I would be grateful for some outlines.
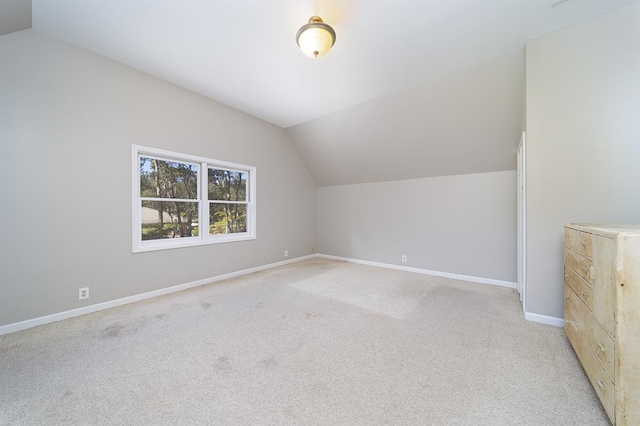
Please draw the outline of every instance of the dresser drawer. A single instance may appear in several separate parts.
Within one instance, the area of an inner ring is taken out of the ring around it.
[[[568,313],[586,339],[587,343],[591,350],[601,363],[612,381],[615,382],[615,371],[614,367],[615,357],[615,344],[613,340],[596,321],[592,314],[568,285],[565,285],[564,295],[565,299],[565,318]]]
[[[592,311],[593,309],[593,300],[594,296],[593,287],[586,281],[582,278],[572,269],[565,264],[564,267],[564,282],[569,286],[588,308]]]
[[[592,261],[565,246],[564,251],[564,263],[576,272],[580,276],[593,286],[595,277],[595,270]]]
[[[579,330],[573,318],[565,312],[565,331],[579,359],[607,414],[612,423],[615,424],[615,386],[597,358],[591,350],[584,335]]]
[[[565,228],[564,233],[564,241],[566,246],[569,247],[575,251],[592,260],[592,240],[593,236],[591,234],[579,231],[569,228]]]

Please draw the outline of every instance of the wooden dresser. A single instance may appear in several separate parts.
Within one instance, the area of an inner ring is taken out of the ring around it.
[[[566,224],[564,231],[564,304],[565,331],[584,369],[613,424],[618,425],[640,425],[640,225],[598,225]]]

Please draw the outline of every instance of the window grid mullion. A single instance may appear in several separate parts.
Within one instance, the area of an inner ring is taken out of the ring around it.
[[[207,163],[203,162],[201,166],[202,173],[200,181],[200,198],[202,201],[200,206],[201,218],[200,222],[202,225],[200,229],[200,235],[203,240],[210,238],[209,231],[210,226],[209,221],[208,185],[208,173],[209,167]]]
[[[248,204],[248,202],[246,201],[234,201],[216,200],[208,200],[210,204]]]
[[[191,202],[196,203],[200,202],[200,199],[186,199],[170,198],[166,198],[144,197],[140,197],[141,202],[142,201],[146,201],[167,202]]]

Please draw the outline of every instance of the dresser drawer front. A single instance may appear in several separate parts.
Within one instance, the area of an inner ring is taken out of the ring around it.
[[[592,261],[588,259],[580,254],[566,247],[564,249],[564,263],[572,269],[581,277],[585,280],[592,285],[594,284],[595,272]]]
[[[573,318],[565,312],[565,332],[575,351],[609,418],[614,425],[615,423],[615,387],[609,376],[605,371],[599,361],[591,350],[584,335],[579,330]]]
[[[593,309],[593,298],[594,300],[593,286],[589,285],[587,281],[582,278],[572,269],[565,264],[564,267],[564,282],[569,286],[588,308],[592,311]]]
[[[565,317],[567,313],[575,321],[576,325],[587,340],[587,343],[591,350],[600,361],[612,381],[615,382],[615,345],[614,341],[602,328],[596,321],[592,314],[569,286],[565,285],[564,295],[565,299]]]
[[[592,240],[593,236],[591,234],[579,231],[569,228],[565,228],[564,238],[565,244],[568,247],[588,258],[592,260]]]

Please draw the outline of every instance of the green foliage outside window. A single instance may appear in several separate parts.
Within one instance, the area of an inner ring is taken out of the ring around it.
[[[198,236],[198,165],[171,161],[167,161],[146,157],[140,157],[140,197],[145,198],[152,198],[156,200],[142,200],[143,216],[142,231],[142,240]]]
[[[198,177],[199,165],[180,162],[163,160],[141,156],[140,161],[140,192],[142,212],[142,224],[141,228],[142,240],[152,240],[195,236],[199,236],[198,217]],[[209,168],[207,193],[209,202],[209,235],[215,235],[247,232],[247,172]]]
[[[236,233],[241,232],[247,232],[247,173],[243,172],[212,168],[208,168],[208,199],[210,200],[209,211],[209,231],[211,235]]]

